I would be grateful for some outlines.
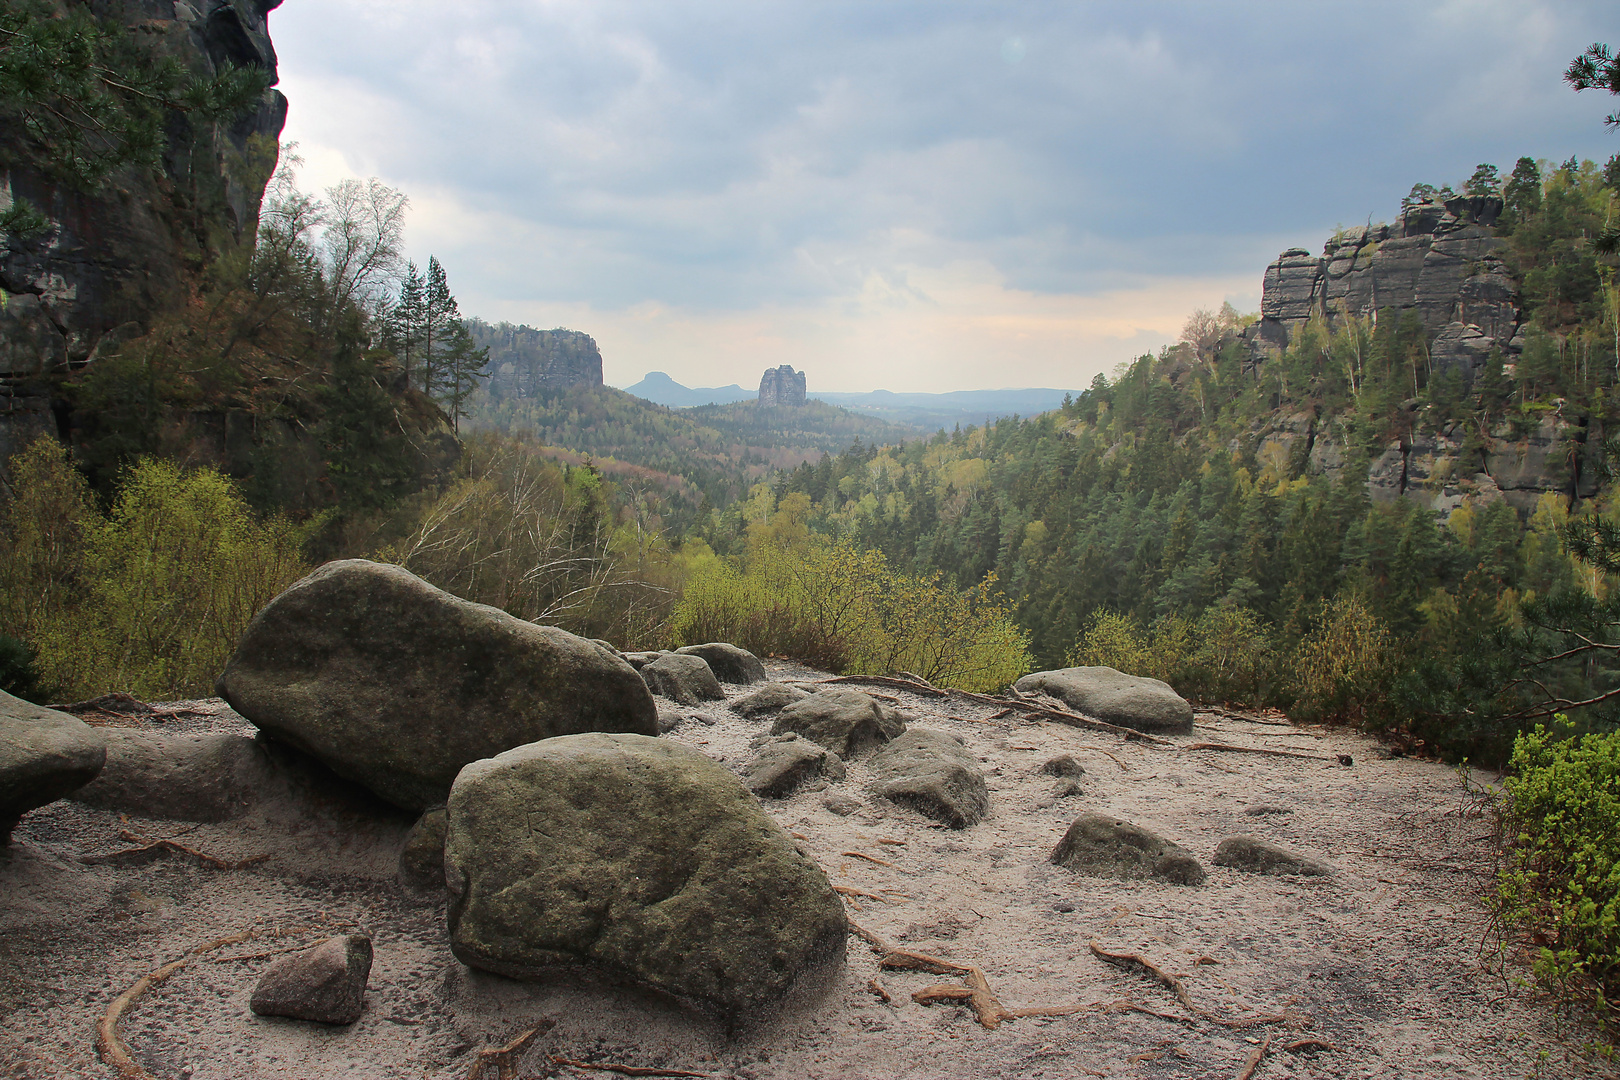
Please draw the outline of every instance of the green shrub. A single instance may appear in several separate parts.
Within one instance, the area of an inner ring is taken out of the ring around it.
[[[1540,727],[1517,738],[1501,807],[1507,861],[1499,874],[1496,907],[1507,923],[1544,942],[1535,963],[1536,975],[1552,985],[1576,992],[1595,992],[1600,1008],[1620,994],[1620,733],[1560,739]]]
[[[1317,627],[1302,639],[1292,658],[1286,688],[1293,700],[1289,714],[1297,720],[1313,721],[1334,720],[1360,722],[1386,697],[1397,666],[1391,634],[1360,597],[1346,594],[1330,602],[1322,612]]]
[[[0,690],[27,700],[35,700],[38,689],[38,673],[33,649],[23,641],[8,634],[0,634]]]
[[[1207,610],[1196,620],[1167,615],[1147,627],[1130,615],[1104,610],[1096,613],[1067,659],[1073,665],[1112,667],[1128,674],[1160,679],[1191,700],[1261,703],[1275,677],[1276,654],[1269,629],[1254,612],[1244,608],[1215,607]]]

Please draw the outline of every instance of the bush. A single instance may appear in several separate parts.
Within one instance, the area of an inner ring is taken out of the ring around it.
[[[6,634],[0,634],[0,690],[26,700],[35,700],[38,688],[38,674],[33,649],[25,642]]]
[[[1601,1007],[1620,994],[1620,732],[1560,740],[1540,727],[1517,738],[1500,809],[1507,860],[1499,875],[1496,906],[1505,921],[1544,942],[1534,965],[1538,978],[1567,991],[1594,992]]]
[[[1247,609],[1221,607],[1208,609],[1195,621],[1178,616],[1164,616],[1148,627],[1130,615],[1104,610],[1096,613],[1067,659],[1073,665],[1112,667],[1128,674],[1160,679],[1191,700],[1262,703],[1275,676],[1275,651],[1269,630],[1255,613]]]
[[[1348,594],[1331,601],[1322,612],[1317,627],[1302,639],[1292,659],[1289,683],[1294,699],[1290,715],[1296,719],[1308,721],[1338,720],[1360,722],[1387,697],[1396,666],[1391,634],[1360,597]]]

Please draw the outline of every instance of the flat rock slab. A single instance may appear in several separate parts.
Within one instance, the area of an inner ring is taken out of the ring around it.
[[[989,810],[988,791],[976,757],[967,751],[961,737],[941,731],[911,728],[888,743],[869,761],[876,780],[871,789],[875,794],[918,811],[957,830],[981,822]]]
[[[250,1009],[254,1014],[339,1025],[351,1024],[360,1018],[373,957],[372,943],[366,935],[352,934],[333,937],[313,948],[278,959],[267,968],[256,985],[250,1000]]]
[[[896,738],[906,730],[905,722],[898,711],[859,691],[844,689],[830,689],[817,692],[782,709],[772,729],[774,734],[797,733],[833,751],[847,760]]]
[[[777,712],[789,705],[810,697],[809,692],[784,683],[768,682],[755,691],[730,703],[730,708],[741,715],[751,718]]]
[[[1225,838],[1217,847],[1213,860],[1215,864],[1253,873],[1278,875],[1330,876],[1334,869],[1325,863],[1248,834]]]
[[[1207,875],[1203,866],[1184,849],[1146,829],[1107,814],[1089,813],[1076,818],[1050,856],[1053,863],[1090,876],[1124,880],[1151,879],[1186,885],[1202,885]]]
[[[430,585],[400,567],[360,560],[328,563],[281,593],[253,619],[217,684],[219,692],[235,710],[269,735],[296,747],[404,809],[419,810],[443,802],[458,770],[466,764],[545,737],[599,730],[657,734],[656,709],[642,677],[618,655],[582,637],[523,621],[494,608],[461,600]]]
[[[451,948],[458,959],[471,966],[517,978],[541,977],[572,970],[652,988],[730,1019],[771,1007],[811,968],[843,957],[847,927],[843,906],[820,867],[806,857],[732,772],[699,752],[665,740],[633,735],[587,734],[545,740],[470,764],[459,774],[449,799],[445,859]]]
[[[106,757],[106,742],[98,732],[78,718],[37,705],[0,690],[0,846],[9,842],[11,832],[24,813],[60,799],[91,781],[102,770]]]
[[[680,704],[691,706],[706,701],[724,700],[725,694],[709,664],[700,656],[670,653],[662,656],[640,668],[640,674],[651,692]]]
[[[765,665],[756,655],[735,645],[727,643],[716,642],[682,647],[674,651],[678,654],[698,656],[704,659],[720,682],[735,684],[750,684],[766,682]]]
[[[1045,693],[1064,702],[1075,711],[1112,724],[1150,733],[1187,734],[1193,730],[1192,706],[1168,685],[1160,680],[1129,675],[1108,667],[1075,667],[1026,675],[1015,683],[1015,689],[1025,693]]]
[[[276,773],[262,745],[252,738],[234,734],[184,734],[111,727],[101,731],[107,746],[106,764],[96,778],[70,796],[73,801],[99,808],[153,818],[201,822],[220,822],[241,814],[264,790]]]
[[[759,748],[755,756],[743,769],[743,782],[758,796],[783,799],[808,780],[819,776],[834,781],[844,780],[846,773],[844,763],[835,753],[798,735],[791,734],[774,737]]]

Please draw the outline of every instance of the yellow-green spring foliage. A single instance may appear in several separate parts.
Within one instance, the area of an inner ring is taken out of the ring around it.
[[[1561,739],[1539,727],[1517,738],[1502,808],[1507,860],[1499,879],[1498,907],[1508,922],[1546,940],[1535,965],[1537,974],[1548,982],[1578,991],[1595,988],[1602,1002],[1612,1002],[1620,988],[1620,733]]]
[[[776,535],[759,535],[740,564],[711,557],[695,565],[674,616],[672,635],[677,644],[729,640],[758,652],[791,655],[840,673],[879,674],[908,670],[938,684],[976,691],[1003,688],[1029,669],[1028,637],[1016,626],[1007,603],[994,591],[994,578],[967,592],[944,585],[939,575],[916,577],[894,572],[881,552],[862,548],[851,541],[809,537],[778,515]]]
[[[27,641],[36,652],[42,692],[66,701],[119,689],[150,700],[207,694],[249,619],[276,594],[307,571],[296,530],[285,519],[258,520],[227,477],[212,469],[183,470],[169,462],[145,459],[126,471],[110,509],[102,513],[62,447],[43,437],[11,460],[12,493],[0,510],[0,632]]]

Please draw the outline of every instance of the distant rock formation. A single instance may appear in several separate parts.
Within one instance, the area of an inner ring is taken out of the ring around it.
[[[792,366],[785,364],[773,369],[768,369],[764,372],[759,389],[758,404],[762,406],[803,406],[806,401],[806,377],[804,373],[795,371]]]
[[[492,325],[476,319],[468,319],[467,326],[478,345],[489,349],[490,391],[496,397],[529,398],[545,390],[580,384],[598,386],[603,385],[603,361],[596,342],[589,334],[560,328],[547,331],[506,323]]]
[[[1468,381],[1495,348],[1510,359],[1522,349],[1520,293],[1499,254],[1507,242],[1496,236],[1494,226],[1504,204],[1498,196],[1468,195],[1407,206],[1396,224],[1353,228],[1332,237],[1319,258],[1300,248],[1287,250],[1266,269],[1259,322],[1246,331],[1252,369],[1281,352],[1310,318],[1321,317],[1331,322],[1345,315],[1372,318],[1387,310],[1417,312],[1431,337],[1431,356],[1437,370],[1458,369]]]

